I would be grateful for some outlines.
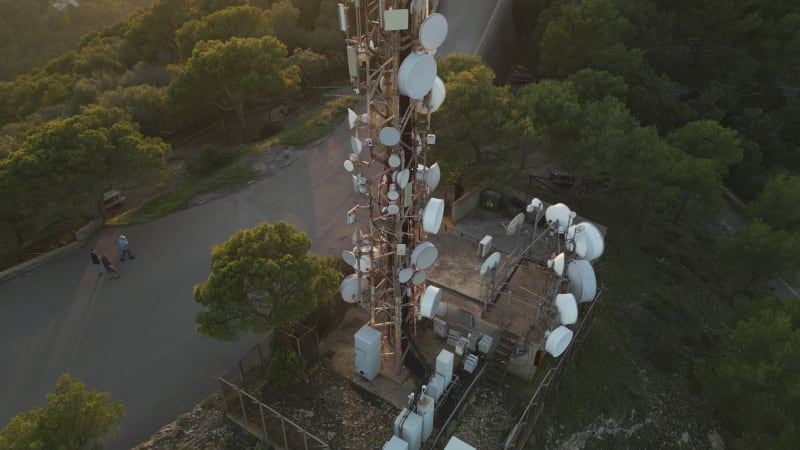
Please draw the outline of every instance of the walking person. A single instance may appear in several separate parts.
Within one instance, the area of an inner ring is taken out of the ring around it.
[[[104,272],[102,268],[101,261],[101,260],[93,247],[90,251],[90,258],[92,263],[95,267],[96,268],[98,277],[102,276]]]
[[[120,278],[120,274],[116,270],[109,260],[108,255],[104,253],[101,258],[101,262],[104,267],[109,279],[116,278]]]
[[[128,255],[131,259],[135,259],[135,257],[130,250],[128,241],[125,235],[121,234],[118,239],[118,244],[121,252],[120,257],[120,261],[125,261],[125,256]]]

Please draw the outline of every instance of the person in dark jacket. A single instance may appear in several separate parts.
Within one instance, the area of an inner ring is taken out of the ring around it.
[[[104,253],[101,258],[101,261],[105,269],[108,274],[108,279],[116,278],[120,278],[120,274],[116,270],[109,260],[108,255]]]
[[[98,277],[103,275],[103,271],[100,258],[96,252],[93,248],[90,251],[90,258],[92,263],[95,267],[97,271]]]

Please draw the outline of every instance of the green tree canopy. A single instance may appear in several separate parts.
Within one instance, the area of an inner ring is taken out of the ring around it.
[[[800,416],[800,297],[780,302],[770,299],[762,301],[750,317],[736,323],[735,327],[723,336],[718,354],[708,361],[699,361],[697,371],[705,397],[711,400],[729,429],[735,433],[734,449],[766,448],[792,450],[800,440],[800,431],[796,426]]]
[[[622,37],[630,23],[625,18],[620,16],[612,0],[585,0],[577,3],[563,3],[557,17],[547,24],[540,45],[541,55],[539,65],[539,72],[546,77],[564,78],[577,71],[586,68],[607,70],[613,73],[624,74],[631,72],[641,63],[641,51],[626,49],[622,42]]]
[[[800,240],[799,234],[774,229],[757,217],[742,228],[735,231],[726,236],[720,241],[719,248],[720,260],[726,264],[731,275],[732,288],[754,291],[762,288],[770,278],[777,276],[789,270],[797,269],[800,264]]]
[[[176,31],[176,39],[178,54],[182,62],[190,57],[197,42],[214,40],[225,41],[233,37],[249,37],[258,38],[270,33],[270,24],[267,12],[262,9],[251,6],[235,6],[220,10],[199,19],[191,20],[185,23]]]
[[[233,38],[225,42],[217,41],[201,41],[196,45],[190,58],[184,65],[176,67],[175,77],[168,87],[168,95],[176,113],[185,117],[198,119],[197,114],[213,106],[224,111],[231,110],[235,111],[243,134],[247,128],[245,109],[247,103],[262,100],[275,101],[283,96],[299,89],[300,80],[299,69],[286,63],[287,55],[286,46],[271,35],[260,38]]]
[[[254,228],[239,231],[222,244],[212,247],[211,272],[207,280],[194,287],[194,296],[196,301],[208,309],[196,315],[197,328],[199,332],[221,340],[235,340],[244,332],[262,333],[270,329],[279,328],[303,319],[320,304],[329,300],[336,294],[341,276],[328,259],[309,254],[311,242],[307,235],[288,223],[282,221],[272,224],[264,223]]]
[[[291,51],[297,48],[306,46],[307,38],[307,31],[298,25],[301,14],[300,10],[295,6],[291,0],[279,0],[273,4],[269,11],[271,27],[275,36]]]
[[[299,69],[302,82],[305,87],[318,86],[331,78],[330,67],[329,61],[325,56],[308,49],[295,49],[291,57],[288,58],[289,64],[296,65]]]
[[[500,87],[494,85],[495,75],[491,69],[475,58],[453,55],[446,57],[442,65],[446,68],[469,67],[464,70],[448,74],[446,82],[447,98],[439,110],[432,114],[432,122],[439,138],[432,154],[443,164],[446,170],[458,171],[464,176],[465,186],[473,186],[490,181],[498,181],[513,175],[518,166],[518,160],[501,146],[509,142],[512,126],[512,120],[509,91],[506,86]],[[494,144],[495,149],[487,149],[489,144]]]
[[[760,195],[748,205],[748,211],[752,217],[757,217],[776,229],[800,233],[800,176],[783,173],[769,179]]]
[[[0,448],[7,450],[98,450],[103,448],[102,439],[107,436],[114,436],[119,430],[119,420],[126,414],[122,401],[112,401],[110,393],[88,390],[84,384],[67,374],[62,374],[57,383],[55,392],[46,395],[46,406],[15,415],[8,425],[0,431]]]
[[[11,191],[2,191],[0,203],[0,216],[11,222],[19,218],[19,209],[35,211],[39,214],[49,211],[53,214],[72,214],[76,211],[87,211],[88,205],[95,205],[100,216],[106,214],[102,205],[103,193],[111,187],[112,182],[138,179],[150,169],[161,165],[169,146],[159,139],[142,137],[138,127],[124,111],[94,106],[75,116],[49,122],[31,132],[16,151],[3,161],[0,167],[0,186],[15,186]]]
[[[730,167],[738,163],[742,160],[744,152],[742,143],[736,131],[721,125],[713,120],[698,120],[686,124],[668,134],[667,139],[670,144],[692,156],[712,161],[716,171],[723,177],[727,175]]]

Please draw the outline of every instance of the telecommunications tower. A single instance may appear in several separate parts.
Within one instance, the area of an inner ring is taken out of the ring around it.
[[[416,321],[418,317],[434,317],[442,294],[437,287],[427,285],[425,271],[436,262],[438,250],[426,237],[439,231],[444,211],[444,201],[431,196],[439,183],[440,173],[438,164],[426,165],[429,147],[435,144],[436,136],[430,131],[430,114],[436,111],[445,99],[445,86],[438,76],[434,54],[447,35],[447,20],[440,14],[430,12],[428,0],[348,0],[338,5],[340,28],[346,35],[346,49],[350,78],[357,93],[364,92],[366,96],[366,112],[360,114],[348,109],[348,122],[353,133],[350,144],[352,152],[344,163],[344,169],[352,175],[353,188],[358,196],[355,206],[347,212],[347,223],[354,224],[353,249],[343,251],[343,257],[356,271],[344,279],[340,287],[344,301],[360,304],[370,312],[369,331],[379,337],[381,353],[392,361],[390,368],[395,374],[400,374],[407,351],[417,352],[415,341]]]

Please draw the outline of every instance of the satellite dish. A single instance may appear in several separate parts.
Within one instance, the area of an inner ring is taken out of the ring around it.
[[[373,267],[373,255],[376,259],[379,255],[379,250],[377,247],[373,247],[369,245],[363,245],[359,247],[355,247],[353,251],[355,255],[358,255],[360,250],[360,256],[356,256],[356,263],[352,266],[358,271],[368,273],[372,271]]]
[[[442,222],[445,205],[443,199],[431,198],[424,209],[422,221],[423,223],[423,228],[427,233],[437,234],[440,228]]]
[[[551,332],[546,333],[545,351],[555,357],[560,356],[567,348],[572,340],[573,334],[572,330],[562,325]]]
[[[408,267],[403,267],[405,268],[401,268],[398,272],[398,278],[400,283],[405,283],[409,282],[412,278],[414,274],[414,270],[412,268]]]
[[[580,258],[591,261],[595,260],[601,256],[604,250],[604,239],[599,229],[593,224],[589,222],[583,222],[576,225],[570,226],[566,237],[574,242],[574,251]]]
[[[427,273],[423,270],[417,270],[412,277],[412,284],[416,285],[417,286],[421,285],[426,282],[427,277]]]
[[[564,271],[565,263],[565,257],[564,253],[560,253],[560,254],[548,261],[548,267],[553,269],[558,276],[562,276]]]
[[[446,97],[446,89],[443,81],[437,76],[434,81],[433,87],[431,88],[430,93],[425,99],[416,102],[416,112],[423,114],[429,114],[437,111],[443,103]],[[428,143],[430,145],[435,145],[435,135],[429,134],[431,138]]]
[[[356,259],[355,255],[352,251],[346,250],[342,252],[342,257],[345,262],[349,265],[351,266],[355,266],[356,264]]]
[[[497,267],[501,257],[501,254],[498,252],[494,252],[485,260],[481,267],[480,272],[480,276],[486,276]]]
[[[348,159],[349,160],[345,160],[343,164],[344,168],[347,172],[351,172],[353,171],[355,166],[354,165],[352,161]]]
[[[543,203],[540,199],[536,198],[533,198],[530,204],[526,206],[526,210],[528,213],[532,213],[535,211],[541,211],[543,208]]]
[[[389,204],[387,208],[387,212],[391,215],[395,215],[399,214],[400,210],[400,207],[395,203],[393,202]]]
[[[440,317],[445,317],[447,314],[448,308],[447,303],[443,302],[440,302],[439,305],[438,310],[435,314]]]
[[[438,256],[438,249],[431,243],[426,241],[421,243],[412,251],[411,258],[412,264],[419,269],[426,269],[434,264]]]
[[[379,134],[379,138],[382,144],[386,146],[392,146],[396,145],[400,142],[401,136],[400,132],[396,128],[392,127],[385,127],[381,129]]]
[[[395,168],[399,167],[401,163],[401,159],[399,155],[395,154],[391,154],[388,159],[388,163],[390,167]]]
[[[575,297],[578,302],[588,302],[593,300],[597,292],[597,283],[594,270],[590,262],[586,260],[579,259],[570,261],[567,267],[566,273],[570,283],[570,291]]]
[[[394,183],[389,184],[389,191],[387,192],[387,196],[390,201],[397,201],[399,198],[399,194]]]
[[[511,221],[506,228],[506,235],[512,235],[516,234],[523,223],[524,223],[525,217],[524,213],[519,213]]]
[[[423,99],[426,94],[431,91],[437,75],[437,68],[435,60],[433,56],[429,54],[421,52],[412,52],[404,59],[399,68],[397,75],[397,82],[400,93],[415,100]]]
[[[441,178],[441,171],[438,163],[434,163],[434,164],[425,170],[425,180],[428,185],[430,192],[434,192],[439,183]]]
[[[548,223],[553,222],[557,228],[566,230],[572,218],[572,212],[566,204],[558,203],[548,207],[545,212],[545,216]]]
[[[363,148],[363,144],[360,140],[353,136],[351,136],[351,148],[353,153],[359,156]]]
[[[360,115],[354,112],[352,109],[348,108],[347,113],[347,117],[349,128],[351,129],[355,128],[358,124],[364,124],[368,123],[368,118],[367,114]]]
[[[438,311],[442,295],[442,291],[438,287],[432,286],[427,286],[421,300],[420,312],[424,317],[433,319]]]
[[[441,46],[447,36],[448,28],[448,24],[446,19],[441,13],[433,13],[424,20],[420,26],[419,36],[420,42],[425,49],[434,50]]]
[[[407,168],[393,174],[394,180],[400,188],[400,189],[404,189],[408,183],[410,177],[410,173]]]
[[[359,278],[357,274],[351,274],[344,278],[344,279],[340,284],[340,293],[343,300],[348,303],[358,303],[359,286],[360,284],[360,289],[361,297],[363,298],[369,295],[369,290],[370,286],[368,280],[363,277]]]
[[[578,309],[576,300],[573,294],[569,293],[565,294],[557,294],[555,300],[555,305],[559,314],[560,323],[563,325],[569,325],[577,323],[578,313]]]

